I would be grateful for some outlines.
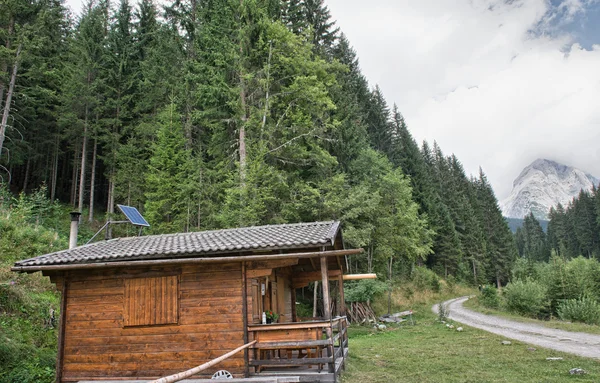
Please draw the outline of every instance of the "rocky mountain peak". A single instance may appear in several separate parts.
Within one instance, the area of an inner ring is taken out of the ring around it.
[[[564,205],[578,195],[581,189],[588,190],[599,184],[599,180],[591,175],[586,173],[579,169],[546,159],[537,159],[525,168],[514,181],[511,193],[507,198],[500,202],[500,206],[505,217],[516,218],[522,218],[531,212],[539,219],[547,219],[550,208],[560,203]]]

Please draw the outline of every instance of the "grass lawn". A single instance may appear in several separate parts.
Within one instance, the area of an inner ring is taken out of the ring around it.
[[[554,319],[545,321],[528,318],[515,314],[510,313],[505,311],[487,308],[480,303],[477,298],[471,298],[464,303],[464,307],[488,315],[492,315],[502,317],[524,323],[535,323],[550,328],[576,332],[584,332],[594,334],[600,334],[600,326],[590,325],[582,323],[574,323],[562,321]]]
[[[350,356],[348,366],[342,379],[343,383],[388,382],[541,382],[600,382],[600,361],[583,358],[536,347],[536,351],[528,350],[529,345],[513,340],[511,345],[501,345],[505,338],[465,326],[463,332],[449,329],[443,324],[438,322],[434,314],[429,314],[423,306],[414,326],[407,325],[382,331],[354,326],[350,330]],[[587,375],[570,375],[569,370],[573,368],[581,368],[587,371]],[[563,357],[562,361],[547,361],[546,357]]]

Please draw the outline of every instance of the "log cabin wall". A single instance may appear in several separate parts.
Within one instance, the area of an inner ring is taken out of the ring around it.
[[[69,275],[67,281],[66,321],[64,335],[64,354],[62,364],[62,382],[111,378],[155,378],[179,372],[209,361],[244,344],[244,331],[242,309],[242,287],[241,264],[192,265],[175,268],[151,268],[80,273]],[[244,371],[244,359],[242,352],[208,371],[203,377],[209,376],[219,369],[225,369],[241,377]],[[161,302],[157,312],[162,314],[149,318],[139,314],[145,310],[144,305],[125,307],[132,304],[132,294],[138,305],[151,297]],[[167,284],[175,278],[177,302],[171,302],[172,290]],[[132,283],[131,278],[138,279]]]

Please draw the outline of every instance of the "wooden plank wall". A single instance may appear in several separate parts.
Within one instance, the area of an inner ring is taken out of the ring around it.
[[[124,294],[125,286],[123,275],[98,275],[78,281],[68,281],[67,296],[63,382],[98,379],[110,377],[118,378],[154,378],[179,372],[209,361],[243,344],[242,295],[241,264],[226,264],[222,265],[183,266],[179,273],[179,319],[176,325],[124,327]],[[243,352],[206,371],[205,377],[220,369],[225,369],[239,376],[244,372]],[[153,276],[160,275],[161,271],[154,269]]]

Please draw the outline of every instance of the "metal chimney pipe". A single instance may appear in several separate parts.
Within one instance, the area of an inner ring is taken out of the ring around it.
[[[81,215],[81,213],[77,211],[75,211],[70,213],[71,219],[70,236],[69,245],[69,249],[71,249],[77,247],[78,227],[79,223],[79,219]]]

